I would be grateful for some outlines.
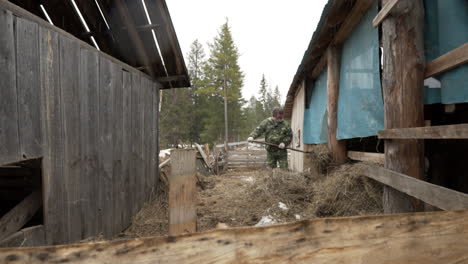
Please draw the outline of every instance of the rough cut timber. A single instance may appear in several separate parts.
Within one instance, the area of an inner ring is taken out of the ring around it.
[[[192,150],[176,150],[171,151],[171,173],[168,178],[169,184],[169,234],[174,235],[186,233],[191,233],[196,231],[196,195],[197,191],[196,186],[196,151]]]
[[[461,65],[468,63],[468,43],[466,43],[461,46],[433,60],[426,65],[425,73],[425,77],[427,78],[450,70]]]
[[[346,141],[342,140],[337,140],[336,136],[337,132],[337,117],[338,103],[339,91],[340,69],[341,52],[341,48],[333,45],[328,48],[326,56],[327,56],[328,73],[327,82],[327,111],[328,133],[328,147],[331,153],[333,163],[337,164],[341,164],[346,162]]]
[[[425,59],[423,38],[424,9],[422,0],[402,0],[393,9],[393,15],[388,17],[383,21],[382,26],[383,60],[382,86],[384,103],[385,129],[413,127],[424,127],[423,87]],[[413,139],[411,140],[393,140],[385,142],[385,168],[419,179],[424,179],[424,145],[422,140]],[[423,210],[423,204],[412,198],[389,187],[384,187],[384,213],[410,212]],[[382,5],[384,6],[393,0],[383,0]]]
[[[385,162],[385,158],[384,154],[378,153],[362,152],[352,151],[348,151],[347,154],[348,158],[359,161],[369,161],[374,162],[383,163]]]
[[[378,216],[335,218],[307,220],[277,226],[222,229],[209,232],[167,237],[155,237],[107,242],[98,242],[48,247],[0,249],[0,262],[13,264],[60,263],[80,264],[115,263],[123,264],[156,263],[331,263],[376,263],[423,263],[427,264],[454,263],[465,263],[468,258],[468,211],[452,211],[427,213]]]
[[[452,125],[421,127],[408,128],[394,129],[388,129],[379,131],[378,136],[381,139],[464,139],[468,138],[468,124],[460,124],[456,125]]]
[[[400,0],[389,0],[385,5],[379,12],[374,19],[372,23],[374,27],[378,27],[382,22],[390,13],[392,10]]]
[[[28,222],[42,205],[42,199],[40,191],[36,191],[32,193],[0,219],[0,240],[4,239],[11,235],[15,233]]]
[[[365,176],[389,186],[397,190],[423,201],[431,205],[444,210],[468,210],[468,194],[458,192],[453,190],[416,179],[412,177],[391,171],[381,167],[373,166],[367,166],[366,170],[363,173]]]

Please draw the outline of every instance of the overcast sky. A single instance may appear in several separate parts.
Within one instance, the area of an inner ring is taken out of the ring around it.
[[[206,56],[210,55],[206,43],[211,42],[224,22],[228,18],[234,40],[239,50],[240,55],[239,64],[245,75],[244,86],[242,91],[244,98],[248,99],[252,95],[257,95],[262,73],[266,76],[267,81],[273,88],[278,85],[282,95],[282,104],[284,99],[318,22],[326,0],[292,0],[288,1],[272,0],[166,0],[184,57],[186,58],[191,43],[197,38],[204,45]]]

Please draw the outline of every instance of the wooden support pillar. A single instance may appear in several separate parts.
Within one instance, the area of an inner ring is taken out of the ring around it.
[[[328,130],[328,147],[331,153],[333,163],[337,164],[341,164],[346,162],[346,140],[336,140],[337,128],[337,115],[339,91],[340,66],[340,62],[341,48],[332,44],[328,49],[326,54],[327,58],[328,71],[327,72],[327,114]]]
[[[184,233],[191,233],[196,232],[196,191],[196,151],[192,150],[173,150],[171,153],[171,173],[168,180],[169,182],[169,235],[176,235]]]
[[[423,95],[424,65],[425,64],[423,34],[424,10],[422,0],[401,0],[393,9],[390,15],[386,17],[382,25],[383,61],[383,69],[382,82],[384,99],[385,129],[416,127],[424,126]],[[385,168],[419,179],[424,179],[424,141],[419,139],[394,139],[385,141]],[[423,211],[423,203],[389,187],[385,187],[383,196],[384,212],[389,213]],[[383,7],[391,0],[382,0]]]

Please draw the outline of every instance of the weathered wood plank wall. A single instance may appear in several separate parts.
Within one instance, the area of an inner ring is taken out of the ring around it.
[[[129,226],[132,217],[150,197],[155,188],[158,175],[157,164],[159,84],[154,82],[150,78],[125,64],[113,59],[67,33],[24,13],[2,7],[0,14],[0,166],[28,159],[42,157],[43,174],[44,226],[47,243],[54,244],[73,242],[102,233],[108,239]]]

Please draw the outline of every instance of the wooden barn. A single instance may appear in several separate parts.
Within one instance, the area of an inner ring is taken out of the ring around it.
[[[381,175],[388,182],[395,172],[416,178],[419,183],[430,183],[463,193],[468,193],[468,182],[465,176],[468,166],[465,161],[467,157],[468,78],[468,3],[463,0],[386,1],[356,0],[352,1],[329,1],[324,9],[319,23],[295,75],[285,103],[285,115],[291,122],[294,135],[293,147],[299,147],[306,150],[317,144],[327,144],[335,164],[344,163],[347,159],[385,163],[385,169],[379,168],[368,174]],[[386,188],[384,199],[386,212],[400,212],[432,210],[435,203],[426,201],[431,195],[427,193],[417,198],[426,203],[417,202],[391,188]],[[314,167],[307,154],[295,152],[291,154],[290,169],[301,172]],[[415,185],[413,190],[402,191],[414,197]],[[402,186],[393,186],[389,185],[401,191]],[[438,204],[438,209],[448,206]]]
[[[286,103],[286,115],[291,118],[294,131],[294,147],[309,150],[315,144],[327,144],[335,164],[344,163],[347,159],[380,161],[380,164],[362,164],[362,174],[383,184],[385,215],[305,219],[294,222],[265,226],[221,228],[206,232],[44,247],[0,248],[0,262],[13,263],[314,263],[468,263],[468,196],[466,187],[466,150],[468,131],[466,107],[468,50],[467,37],[468,1],[461,0],[329,0],[289,91]],[[43,121],[38,125],[44,148],[31,157],[41,157],[42,182],[49,184],[58,178],[61,186],[44,187],[45,222],[42,228],[52,243],[79,238],[72,234],[78,230],[87,230],[81,219],[89,217],[82,208],[89,206],[98,211],[97,226],[110,236],[121,225],[119,215],[129,213],[118,206],[125,203],[107,204],[108,198],[123,197],[126,203],[138,207],[149,194],[155,180],[143,172],[153,172],[153,163],[146,163],[147,144],[133,143],[130,160],[114,158],[123,154],[135,131],[139,131],[138,139],[146,140],[146,111],[135,119],[131,114],[130,140],[125,129],[121,135],[115,132],[116,123],[107,122],[109,115],[108,106],[114,110],[121,97],[125,108],[125,88],[122,97],[115,92],[98,105],[97,129],[70,121],[82,112],[81,101],[67,94],[70,77],[54,59],[47,59],[47,72],[39,62],[40,78],[54,73],[63,78],[54,86],[62,96],[54,99],[61,103],[52,104],[48,101],[37,108]],[[0,159],[5,163],[12,176],[40,172],[21,154],[32,155],[24,147],[22,124],[23,104],[18,94],[17,107],[10,111],[20,116],[12,121],[0,119],[1,133],[13,121],[20,125],[7,136],[17,141],[2,138],[2,153],[12,153],[10,160]],[[196,192],[183,184],[186,177],[195,186],[195,151],[177,150],[171,160],[181,156],[189,165],[178,163],[172,172],[176,187]],[[11,11],[2,12],[0,47],[2,54],[1,59],[14,57],[15,45],[9,44],[6,32],[13,31],[3,21],[17,8],[1,0],[1,7]],[[292,169],[306,171],[310,165],[309,157],[293,154]],[[68,131],[92,136],[96,144],[73,144]],[[47,32],[57,37],[59,62],[63,60],[62,35],[47,25]],[[170,215],[196,216],[196,209],[191,208],[171,208]],[[85,171],[80,165],[91,150],[98,158],[96,163],[88,164]],[[79,197],[83,188],[89,192],[99,192],[94,203],[87,203],[86,197]],[[99,101],[105,91],[119,91],[112,81],[110,85],[99,85]],[[98,186],[90,184],[88,170],[98,170]],[[125,182],[137,191],[129,195],[119,189],[120,183]],[[133,74],[158,87],[147,75],[131,70],[133,95]],[[69,217],[59,222],[50,212],[60,212]],[[45,49],[39,40],[39,54],[53,52],[55,47]],[[61,228],[67,237],[62,238],[49,228]],[[16,102],[3,99],[0,110]],[[180,202],[194,202],[191,198],[176,196]],[[64,126],[50,126],[54,122],[62,122]],[[109,58],[98,52],[100,60]],[[129,121],[124,113],[122,124]],[[4,143],[17,148],[6,149]],[[134,181],[139,174],[144,180]],[[172,81],[171,75],[162,80]],[[129,166],[131,170],[130,177],[126,173]],[[20,18],[16,15],[7,22]],[[55,93],[45,94],[47,99]],[[75,175],[88,175],[86,179]],[[107,82],[100,77],[100,84]]]
[[[158,182],[158,122],[160,89],[190,87],[188,74],[165,0],[140,1],[108,0],[85,1],[27,0],[0,1],[0,233],[0,244],[29,246],[68,243],[99,236],[111,238],[129,226],[132,217],[152,195]]]

